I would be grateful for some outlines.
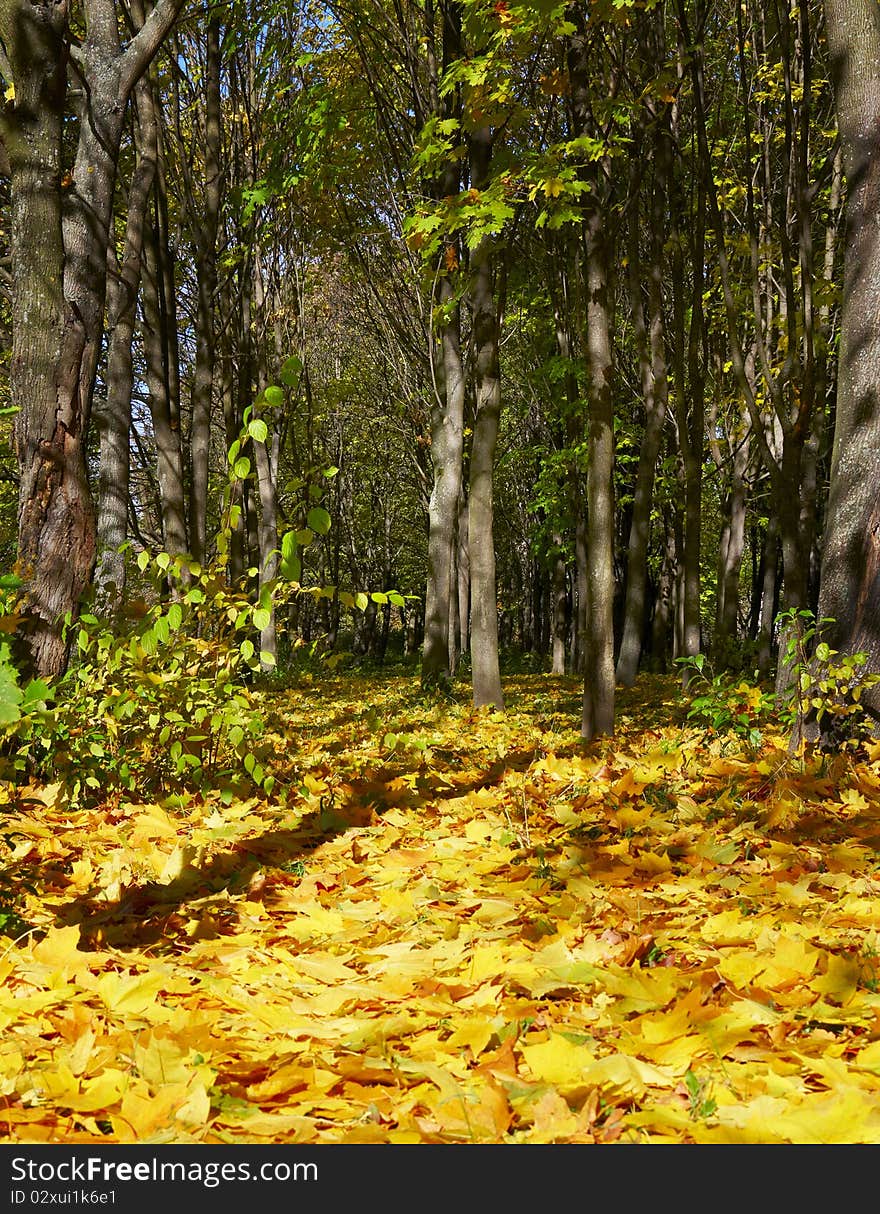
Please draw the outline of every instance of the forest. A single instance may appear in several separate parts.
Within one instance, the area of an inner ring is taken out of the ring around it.
[[[880,5],[860,0],[0,0],[0,1138],[19,1144],[877,1143],[880,1135],[880,341]]]

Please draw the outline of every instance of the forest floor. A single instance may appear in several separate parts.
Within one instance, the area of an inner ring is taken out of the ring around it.
[[[25,933],[0,945],[0,1138],[33,1143],[505,1142],[875,1143],[880,1138],[880,745],[861,757],[790,758],[781,732],[751,745],[689,726],[673,679],[646,678],[619,699],[619,736],[587,749],[580,744],[577,681],[537,674],[507,679],[507,712],[473,711],[465,696],[425,698],[413,677],[349,676],[300,683],[272,699],[278,773],[292,778],[289,795],[225,805],[209,796],[147,804],[114,797],[92,807],[72,808],[62,785],[6,789],[0,864],[15,883]]]

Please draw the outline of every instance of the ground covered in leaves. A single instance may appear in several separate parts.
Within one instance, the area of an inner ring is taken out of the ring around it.
[[[758,749],[687,727],[673,682],[647,679],[621,699],[619,737],[587,749],[579,744],[576,682],[535,675],[509,680],[507,712],[473,712],[464,699],[424,699],[412,678],[343,677],[278,693],[271,709],[278,773],[288,793],[226,806],[210,797],[145,804],[114,798],[91,808],[70,807],[63,786],[6,789],[0,864],[15,885],[26,934],[0,941],[0,1135],[13,1142],[278,1143],[282,1142],[449,1143],[675,1142],[870,1143],[880,1141],[880,755],[791,760],[784,737],[765,734]]]

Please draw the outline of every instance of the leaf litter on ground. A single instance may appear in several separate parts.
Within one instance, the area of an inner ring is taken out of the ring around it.
[[[577,737],[575,680],[533,674],[510,680],[506,712],[474,711],[459,698],[424,697],[410,678],[346,676],[273,694],[270,711],[281,796],[225,804],[209,795],[146,804],[113,797],[88,809],[70,806],[63,785],[4,789],[2,866],[18,891],[19,931],[0,943],[0,1132],[7,1141],[38,1143],[868,1143],[880,1140],[880,801],[880,752],[793,760],[781,734],[745,748],[733,736],[709,738],[683,721],[672,681],[648,677],[622,698],[619,736],[585,748]]]

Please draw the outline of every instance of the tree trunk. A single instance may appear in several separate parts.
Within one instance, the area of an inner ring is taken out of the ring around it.
[[[493,239],[485,235],[474,251],[471,258],[474,359],[476,410],[471,451],[468,509],[468,526],[471,590],[471,655],[474,706],[491,705],[503,707],[498,648],[498,622],[494,536],[493,475],[501,406],[499,359],[499,322],[492,281]],[[482,191],[487,186],[492,146],[489,127],[480,127],[471,137],[472,180],[475,188]]]
[[[0,0],[0,35],[16,93],[2,109],[3,136],[9,155],[12,190],[13,293],[15,302],[13,353],[10,377],[13,404],[17,406],[16,451],[20,467],[19,516],[19,566],[23,575],[29,664],[41,674],[60,674],[68,660],[62,632],[64,614],[76,614],[80,597],[90,582],[96,555],[96,520],[88,484],[86,449],[92,395],[103,330],[108,245],[117,160],[128,97],[176,16],[182,0],[161,0],[122,51],[116,8],[105,0],[88,0],[84,5],[86,36],[69,51],[68,6],[23,0]],[[65,115],[68,54],[80,79],[78,147],[62,216],[62,129]],[[131,8],[136,20],[143,18],[136,4]]]
[[[874,0],[826,0],[826,28],[847,187],[845,221],[844,272],[836,419],[824,547],[822,554],[819,617],[834,619],[822,638],[841,654],[868,653],[868,670],[880,672],[880,510],[877,491],[880,473],[880,251],[877,217],[880,212],[880,9]],[[880,717],[880,686],[866,689],[862,702]]]
[[[217,286],[216,245],[221,196],[221,164],[220,21],[216,15],[209,20],[207,32],[205,90],[205,164],[204,187],[199,213],[190,217],[194,237],[197,285],[197,309],[195,331],[196,356],[192,385],[192,416],[190,446],[191,473],[190,490],[190,538],[193,558],[201,563],[205,559],[207,540],[207,505],[213,372],[215,351],[214,294]]]
[[[128,195],[128,212],[123,259],[109,291],[107,396],[96,411],[100,450],[98,485],[98,561],[95,578],[99,604],[111,615],[116,614],[122,605],[125,586],[125,555],[120,550],[127,536],[129,492],[131,404],[134,381],[132,348],[141,271],[144,229],[149,196],[155,174],[157,137],[154,109],[142,95],[150,87],[142,80],[136,85],[138,130],[136,136],[137,158]]]
[[[565,557],[562,551],[562,536],[557,534],[553,536],[554,552],[552,559],[552,640],[551,673],[556,674],[564,674],[566,665],[566,640],[568,629],[568,617],[567,571]]]
[[[586,247],[587,331],[584,342],[587,353],[589,392],[587,507],[587,548],[589,579],[589,608],[586,631],[584,688],[581,735],[586,742],[614,731],[615,682],[613,617],[614,595],[613,540],[614,529],[613,448],[613,404],[611,388],[611,344],[608,287],[608,253],[602,213],[594,208],[587,218]]]
[[[65,257],[62,233],[61,175],[62,128],[66,85],[66,9],[23,1],[0,5],[0,35],[12,62],[16,99],[3,108],[3,134],[10,161],[12,206],[11,229],[14,321],[10,382],[12,402],[20,408],[15,423],[15,442],[20,471],[18,568],[24,579],[30,665],[41,674],[58,674],[66,665],[66,648],[62,636],[62,616],[74,609],[91,576],[95,553],[95,520],[87,478],[84,445],[84,409],[79,393],[79,374],[85,342],[83,324],[63,290]]]
[[[169,339],[170,322],[166,292],[165,261],[169,255],[159,220],[160,207],[156,195],[157,180],[154,186],[154,223],[147,225],[144,238],[143,317],[142,333],[146,363],[146,374],[157,459],[157,477],[160,491],[163,545],[172,556],[187,552],[187,541],[179,401],[174,394],[179,381],[176,369],[172,364],[176,351]],[[153,107],[153,98],[145,94],[148,109]]]
[[[624,687],[632,686],[636,679],[644,634],[647,584],[647,558],[655,471],[662,439],[668,401],[668,384],[663,319],[662,260],[663,209],[666,204],[667,163],[666,136],[660,133],[656,156],[657,180],[654,184],[651,213],[651,261],[648,269],[649,307],[647,325],[642,300],[637,226],[639,213],[634,209],[630,235],[630,288],[645,410],[645,428],[640,451],[630,530],[623,632],[615,676]]]

